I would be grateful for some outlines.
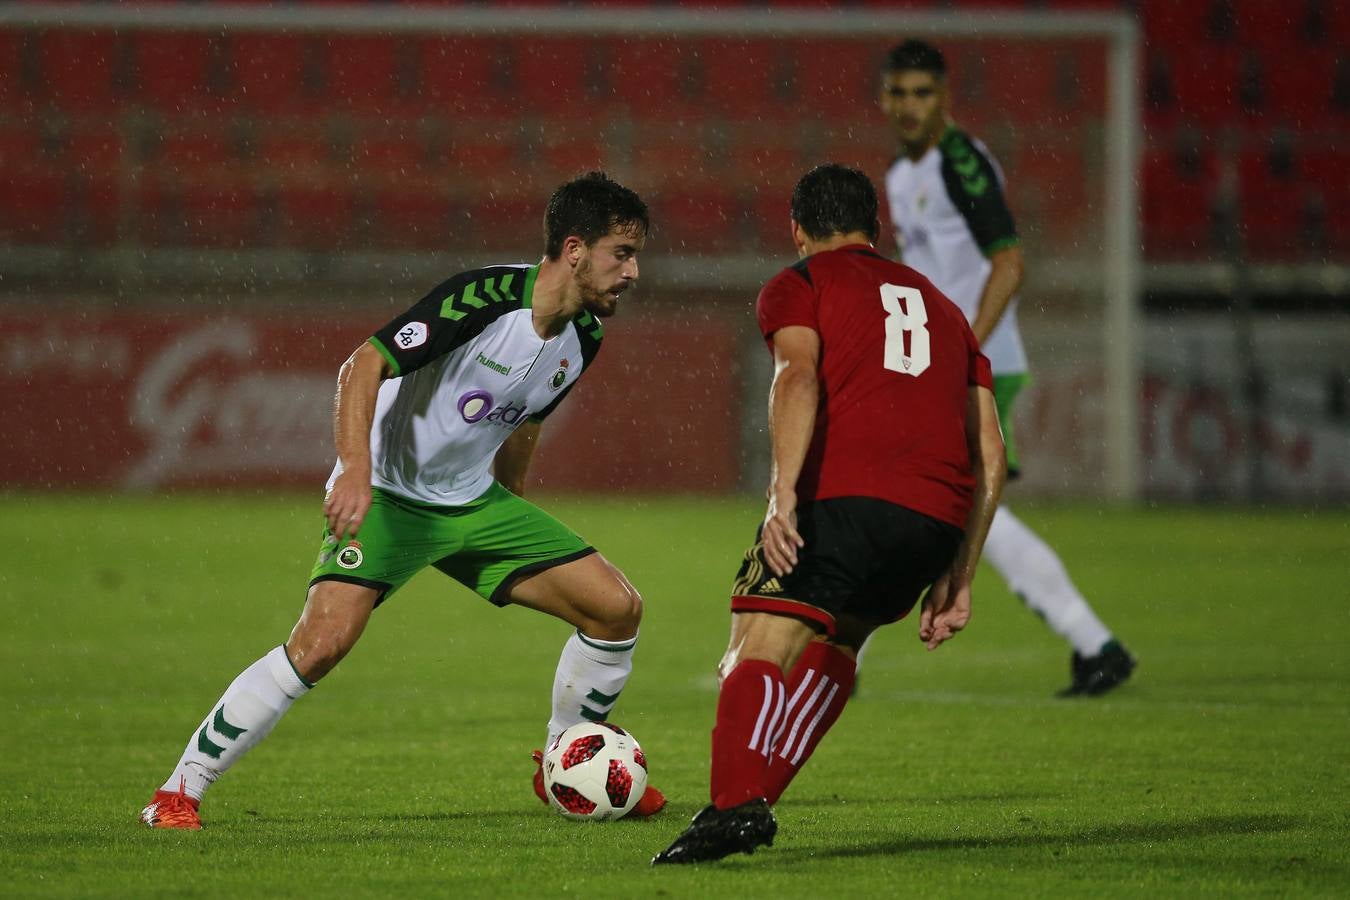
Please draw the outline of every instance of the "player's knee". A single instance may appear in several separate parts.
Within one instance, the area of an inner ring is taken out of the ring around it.
[[[286,646],[288,655],[298,674],[311,684],[316,683],[333,669],[345,656],[352,646],[352,642],[340,634],[332,632],[308,632],[300,635],[293,634]]]
[[[595,632],[592,636],[606,640],[626,640],[636,635],[642,618],[643,604],[641,596],[631,585],[624,583],[612,593],[595,618],[594,626]]]

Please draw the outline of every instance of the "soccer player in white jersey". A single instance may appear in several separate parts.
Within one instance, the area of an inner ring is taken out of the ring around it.
[[[986,147],[957,127],[950,118],[945,59],[939,50],[921,41],[909,40],[893,48],[887,58],[881,84],[880,107],[894,127],[901,152],[886,174],[886,193],[902,259],[961,307],[992,366],[996,401],[1005,433],[1009,478],[1016,478],[1018,463],[1012,432],[1012,406],[1017,393],[1029,381],[1027,361],[1017,326],[1015,293],[1023,278],[1023,259],[1014,222],[1004,198],[1003,174]],[[984,555],[1006,581],[1012,591],[1072,645],[1071,682],[1061,696],[1096,696],[1127,680],[1136,662],[1080,594],[1054,550],[1001,504],[990,528]]]
[[[498,266],[460,273],[437,287],[355,350],[339,370],[335,403],[336,463],[323,506],[326,528],[302,612],[288,639],[243,670],[208,711],[171,774],[140,815],[153,828],[200,829],[199,804],[208,787],[273,728],[290,706],[317,684],[355,645],[375,608],[423,568],[432,566],[499,606],[512,603],[553,615],[576,628],[564,646],[555,676],[547,735],[550,742],[572,724],[607,718],[628,678],[642,610],[641,598],[623,574],[567,527],[522,497],[526,475],[542,422],[567,395],[599,351],[603,331],[599,319],[614,315],[621,296],[638,281],[638,261],[649,227],[648,209],[637,194],[595,171],[561,186],[549,201],[544,221],[545,255],[540,263]],[[666,801],[651,787],[635,811],[650,816]],[[534,791],[545,800],[537,765]]]

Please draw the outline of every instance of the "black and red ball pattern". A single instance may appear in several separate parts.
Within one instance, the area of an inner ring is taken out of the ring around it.
[[[606,745],[602,735],[589,735],[588,736],[576,739],[568,746],[561,759],[562,770],[566,770],[592,759]]]
[[[633,753],[634,761],[645,771],[649,770],[645,755],[640,747],[636,746],[633,749]]]
[[[627,803],[633,786],[633,779],[632,775],[622,761],[613,758],[609,765],[609,770],[606,782],[606,792],[612,806],[621,810]]]
[[[597,804],[586,797],[575,789],[555,782],[551,786],[551,791],[554,797],[563,809],[574,814],[589,815],[595,811]]]
[[[602,727],[606,728],[620,735],[626,736],[627,732],[620,727],[610,722],[603,721],[596,724]]]

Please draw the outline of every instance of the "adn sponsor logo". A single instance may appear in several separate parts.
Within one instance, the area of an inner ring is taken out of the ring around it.
[[[494,407],[495,399],[489,392],[482,390],[473,390],[462,395],[457,403],[457,409],[466,423],[474,424],[480,421],[486,421],[508,427],[513,427],[520,422],[527,412],[526,404],[514,405],[509,401],[505,404]]]

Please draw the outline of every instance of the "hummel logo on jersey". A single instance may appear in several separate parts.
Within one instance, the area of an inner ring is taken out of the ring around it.
[[[478,363],[495,371],[502,375],[506,375],[510,373],[512,367],[504,365],[492,360],[481,353],[478,353],[476,359]]]
[[[406,350],[415,348],[425,343],[428,336],[428,329],[425,323],[418,321],[408,323],[396,333],[395,340],[400,348]]]
[[[757,592],[761,594],[782,593],[782,586],[777,578],[772,578],[759,587]]]

